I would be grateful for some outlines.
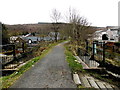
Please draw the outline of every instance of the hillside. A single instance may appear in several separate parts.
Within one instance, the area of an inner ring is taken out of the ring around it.
[[[51,25],[49,22],[48,24],[44,23],[45,24],[24,24],[10,25],[6,25],[7,28],[10,35],[17,35],[22,34],[27,32],[30,33],[35,32],[39,33],[49,31],[51,30]]]
[[[9,32],[10,36],[15,35],[19,35],[24,33],[28,33],[26,32],[30,33],[34,32],[39,33],[44,33],[52,31],[52,23],[44,23],[40,22],[37,24],[24,24],[10,25],[6,25],[7,29],[8,27],[8,34]],[[68,24],[65,23],[59,23],[60,27],[60,31],[61,29],[64,30],[65,30],[65,26]],[[89,31],[93,32],[99,29],[99,28],[92,26],[91,25],[92,29]]]

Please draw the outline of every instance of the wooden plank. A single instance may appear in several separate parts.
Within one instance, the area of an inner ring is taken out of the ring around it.
[[[78,85],[81,85],[81,82],[79,78],[78,74],[73,74],[73,78],[74,82]]]
[[[113,90],[113,89],[110,85],[106,83],[105,85],[108,90]]]
[[[100,89],[104,90],[108,90],[107,89],[103,84],[102,82],[96,82],[97,84],[100,88]]]
[[[94,80],[89,80],[90,83],[92,87],[99,89],[98,85],[96,84]]]
[[[81,80],[84,86],[87,87],[91,87],[87,79],[88,78],[82,77],[81,76]]]
[[[19,70],[17,68],[15,69],[0,69],[0,71],[14,71]]]

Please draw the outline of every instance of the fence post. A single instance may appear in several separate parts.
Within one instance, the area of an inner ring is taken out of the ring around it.
[[[95,59],[94,54],[95,56],[95,46],[96,42],[94,41],[93,41],[92,54],[89,60],[89,67],[92,67],[93,64]]]
[[[88,40],[86,38],[86,51],[88,54]]]
[[[88,64],[89,63],[89,59],[87,58],[89,58],[88,49],[88,40],[86,38],[85,43],[86,43],[85,50],[86,48],[84,55],[84,62]]]
[[[115,49],[114,44],[112,50],[114,53]]]
[[[103,43],[103,59],[99,67],[105,67],[105,40]]]
[[[15,47],[14,43],[12,46],[13,46],[13,54],[14,60],[16,58]]]
[[[93,41],[92,55],[91,58],[88,60],[95,60],[94,56],[95,54],[95,41]]]
[[[22,48],[24,54],[24,43],[22,43]]]
[[[77,53],[79,57],[80,55],[80,48],[78,48],[78,53]]]
[[[102,61],[104,67],[105,63],[105,42],[103,42],[103,63]]]
[[[88,56],[88,40],[87,39],[85,40],[86,44],[86,48],[84,56]]]

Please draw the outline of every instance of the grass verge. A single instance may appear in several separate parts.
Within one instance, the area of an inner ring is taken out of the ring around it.
[[[80,64],[74,61],[77,59],[73,56],[73,50],[70,48],[73,47],[72,44],[67,44],[65,45],[66,51],[65,50],[66,58],[66,59],[69,64],[69,65],[71,69],[72,73],[77,72],[78,72],[78,74],[82,72],[82,74],[84,74],[92,76],[97,79],[102,81],[107,82],[109,83],[117,86],[120,87],[120,84],[118,80],[117,82],[117,80],[107,76],[102,75],[105,73],[102,73],[101,75],[101,71],[97,72],[95,71],[91,71],[83,70],[82,65],[78,65]],[[87,89],[88,90],[89,89],[85,87],[81,85],[79,85],[78,88],[83,89]],[[97,90],[93,88],[92,88],[88,88],[91,90]]]
[[[65,51],[66,59],[69,64],[70,70],[71,68],[72,73],[78,72],[82,71],[80,72],[84,72],[83,68],[81,64],[75,61],[76,59],[73,55],[68,46],[68,44],[65,45],[66,50]]]
[[[2,84],[0,86],[1,89],[5,88],[9,88],[16,80],[20,78],[21,75],[23,75],[23,73],[30,69],[32,66],[33,65],[39,61],[41,59],[50,51],[52,47],[60,43],[65,41],[66,40],[62,40],[57,42],[56,42],[48,45],[48,48],[45,50],[44,51],[41,55],[34,58],[30,60],[24,65],[17,70],[17,71],[10,75],[6,76],[0,78],[0,82],[2,82]]]
[[[65,49],[66,60],[68,63],[72,73],[73,75],[75,72],[80,73],[80,72],[85,73],[85,71],[80,63],[79,63],[75,61],[76,59],[73,55],[73,54],[69,46],[69,44],[65,44],[64,46],[66,50]],[[85,87],[81,85],[78,85],[77,88],[77,89],[81,88],[79,89],[85,89]]]

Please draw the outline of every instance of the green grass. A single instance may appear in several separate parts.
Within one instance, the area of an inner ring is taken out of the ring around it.
[[[24,72],[31,68],[31,66],[37,62],[39,60],[46,55],[49,50],[47,50],[40,56],[36,57],[32,59],[24,65],[23,66],[19,68],[19,70],[8,76],[3,77],[2,80],[2,88],[7,88],[13,84]]]
[[[24,65],[17,70],[17,71],[10,75],[6,76],[0,78],[0,82],[2,82],[2,85],[0,85],[0,88],[8,88],[18,79],[19,79],[20,76],[24,74],[23,73],[30,69],[32,66],[33,65],[36,63],[46,55],[51,49],[51,48],[59,43],[63,42],[66,40],[63,40],[56,42],[48,45],[48,47],[41,55],[34,58],[30,60]]]
[[[74,60],[76,60],[77,59],[73,56],[72,52],[69,51],[69,49],[68,45],[65,45],[66,51],[65,50],[66,58],[66,59],[69,64],[69,66],[72,72],[73,73],[82,71],[83,72],[84,71],[82,65]]]
[[[89,88],[87,88],[81,85],[79,85],[77,90],[82,90],[80,89],[85,90],[99,90],[94,88],[93,87]]]
[[[103,81],[110,83],[119,87],[120,87],[119,82],[110,78],[111,77],[108,78],[101,76],[102,75],[96,72],[92,72],[84,70],[83,69],[81,65],[74,61],[77,59],[74,57],[72,53],[73,51],[71,49],[72,44],[70,45],[71,44],[66,44],[65,46],[66,50],[65,52],[66,56],[66,59],[69,64],[70,67],[73,73],[76,72],[78,72],[79,75],[79,71],[81,73],[82,71],[83,74],[87,74],[96,78]],[[93,90],[97,90],[93,88],[87,88],[81,85],[80,86],[79,84],[78,89],[82,89],[87,90],[85,89],[90,90],[88,89]]]
[[[83,68],[81,64],[75,61],[76,59],[73,55],[73,54],[69,45],[70,44],[66,44],[64,45],[66,50],[65,49],[66,60],[68,63],[71,70],[72,74],[76,72],[79,73],[80,72],[85,73],[85,69],[84,71]],[[79,85],[78,87],[77,85],[77,90],[82,89],[83,89],[87,88],[81,85]],[[91,90],[92,90],[92,89],[91,88]]]

